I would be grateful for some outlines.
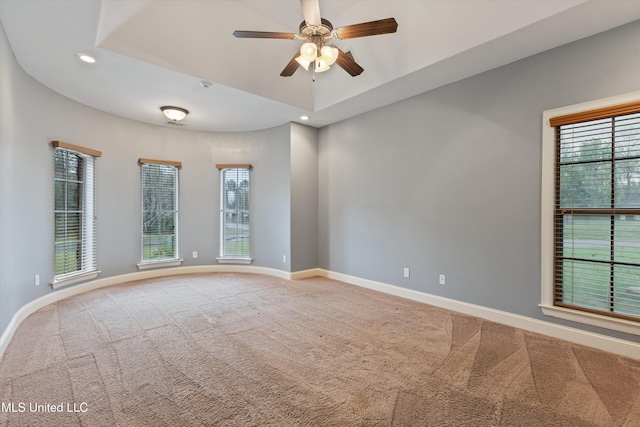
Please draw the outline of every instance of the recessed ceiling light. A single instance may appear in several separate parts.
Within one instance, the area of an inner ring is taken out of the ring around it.
[[[83,53],[77,53],[78,58],[84,62],[89,63],[94,63],[96,62],[95,58],[87,54]]]
[[[303,115],[304,116],[300,116],[300,119],[304,121],[309,120],[309,116]]]

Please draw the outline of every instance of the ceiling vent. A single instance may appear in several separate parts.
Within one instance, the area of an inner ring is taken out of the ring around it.
[[[174,121],[167,121],[166,124],[178,127],[184,127],[185,125],[185,123],[182,123]]]

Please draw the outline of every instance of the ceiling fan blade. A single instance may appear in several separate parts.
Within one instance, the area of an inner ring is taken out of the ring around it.
[[[297,57],[301,55],[298,51],[291,60],[283,70],[280,74],[280,76],[284,77],[288,77],[293,75],[300,65],[296,60]]]
[[[319,0],[300,0],[301,5],[304,18],[305,22],[310,26],[321,26],[321,18],[319,4]]]
[[[364,70],[361,66],[354,61],[351,56],[350,56],[338,48],[339,53],[337,58],[336,63],[353,77],[360,75]]]
[[[336,30],[335,31],[337,38],[342,40],[375,35],[394,33],[396,32],[398,24],[394,18],[388,18],[384,19],[373,21],[341,27]]]
[[[237,38],[261,38],[284,39],[294,39],[298,35],[291,33],[274,32],[254,31],[249,31],[237,30],[232,34]]]

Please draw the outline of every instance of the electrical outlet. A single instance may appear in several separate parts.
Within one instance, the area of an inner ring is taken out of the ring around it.
[[[39,275],[35,275],[34,278],[34,284],[35,286],[39,286],[40,282],[40,280]]]
[[[198,258],[198,253],[197,251],[193,251],[192,254],[192,258],[194,259]]]
[[[439,277],[439,284],[441,285],[445,285],[446,283],[445,275],[444,274],[440,274]]]
[[[405,278],[409,278],[410,276],[410,269],[408,268],[404,268],[403,274]]]
[[[281,262],[285,263],[287,262],[287,258],[286,255],[283,255],[282,259],[283,261]]]

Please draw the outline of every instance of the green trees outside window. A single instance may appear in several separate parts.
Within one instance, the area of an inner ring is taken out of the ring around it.
[[[221,177],[221,215],[220,220],[221,226],[220,257],[225,258],[250,258],[250,168],[225,168],[220,171]]]
[[[94,180],[95,159],[92,155],[62,147],[69,146],[79,150],[86,150],[100,156],[99,152],[65,143],[54,141],[53,159],[54,169],[54,282],[61,282],[83,273],[96,271],[96,230]]]
[[[170,165],[154,164],[142,164],[142,253],[141,258],[142,262],[152,262],[179,259],[178,241],[178,168]]]
[[[638,319],[640,315],[640,114],[628,114],[560,126],[556,129],[557,151],[556,162],[555,281],[555,301],[557,305],[618,317]]]

